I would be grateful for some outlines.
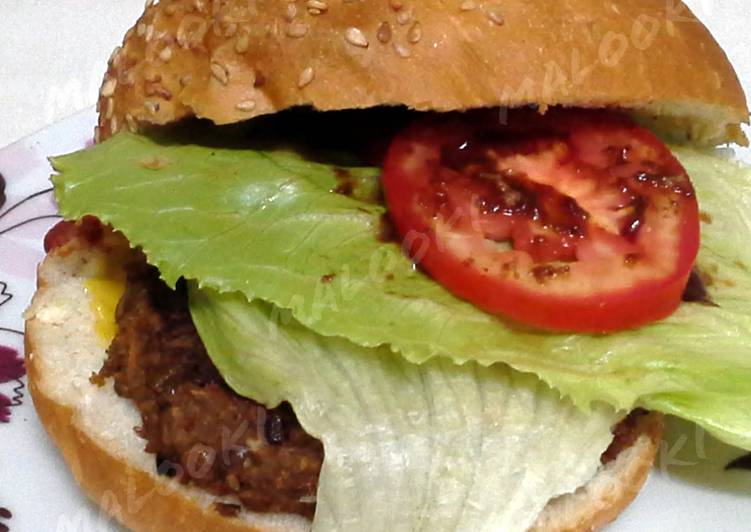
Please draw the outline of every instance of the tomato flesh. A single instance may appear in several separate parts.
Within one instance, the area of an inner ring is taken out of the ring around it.
[[[511,112],[508,123],[500,126],[492,115],[482,112],[422,119],[402,131],[391,143],[384,166],[383,184],[389,213],[411,256],[425,271],[454,294],[487,311],[527,325],[560,331],[605,332],[636,327],[669,316],[678,306],[699,247],[699,210],[693,188],[686,171],[657,137],[620,115],[603,111],[553,110],[543,116],[531,110]]]

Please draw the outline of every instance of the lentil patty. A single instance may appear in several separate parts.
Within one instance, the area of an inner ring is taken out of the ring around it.
[[[129,275],[125,292],[117,309],[118,331],[108,351],[108,357],[98,375],[91,378],[97,383],[108,377],[113,378],[115,390],[119,395],[133,400],[141,414],[143,425],[135,430],[147,442],[144,450],[154,454],[158,471],[224,496],[230,495],[247,509],[262,512],[290,512],[313,518],[317,483],[323,457],[323,445],[303,431],[288,403],[272,409],[236,394],[227,386],[209,358],[190,317],[185,286],[172,290],[159,280],[155,269],[143,267]],[[236,513],[241,506],[233,504],[217,504],[216,509],[223,513]]]

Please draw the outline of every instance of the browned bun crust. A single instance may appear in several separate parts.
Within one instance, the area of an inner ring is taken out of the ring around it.
[[[638,436],[633,444],[620,452],[615,460],[603,467],[595,478],[575,492],[550,501],[532,528],[530,532],[546,532],[552,530],[559,532],[571,532],[588,530],[598,530],[616,519],[621,512],[635,499],[645,482],[652,467],[661,442],[664,426],[663,416],[659,413],[651,412],[639,417],[635,429]]]
[[[165,483],[161,485],[158,478],[130,465],[99,444],[75,421],[74,410],[53,400],[38,385],[40,370],[33,361],[27,358],[29,385],[36,411],[44,427],[62,454],[76,481],[90,499],[99,505],[101,511],[132,530],[145,531],[162,531],[173,530],[217,532],[260,532],[258,528],[253,527],[240,520],[229,519],[216,512],[197,505],[180,492]],[[33,342],[26,336],[26,353],[34,352]]]
[[[235,122],[305,104],[321,110],[364,108],[382,105],[404,105],[412,109],[442,111],[497,106],[516,107],[526,105],[624,108],[688,141],[706,143],[745,140],[738,125],[749,117],[744,95],[728,59],[708,31],[682,3],[650,0],[507,0],[500,2],[473,0],[378,0],[351,3],[344,0],[249,1],[164,0],[148,8],[111,58],[99,99],[100,119],[95,138],[102,140],[123,129],[137,130],[141,125],[169,123],[193,115],[222,124]]]
[[[76,480],[86,494],[108,514],[130,529],[154,531],[171,530],[200,531],[300,531],[308,529],[308,522],[296,516],[271,515],[272,522],[247,511],[236,518],[224,517],[213,509],[214,497],[208,493],[157,474],[154,457],[143,450],[144,442],[132,431],[140,422],[140,415],[133,404],[115,393],[110,381],[100,388],[88,380],[104,361],[106,344],[94,332],[90,298],[85,289],[86,280],[102,271],[102,266],[107,260],[106,272],[119,266],[111,261],[127,243],[106,235],[107,247],[76,239],[50,253],[39,268],[38,290],[26,315],[26,358],[30,391],[41,422],[63,455]],[[646,479],[658,448],[662,430],[662,415],[650,414],[638,418],[635,441],[620,452],[614,460],[603,466],[595,477],[574,493],[562,496],[550,502],[540,515],[532,530],[556,531],[597,529],[615,518],[633,499]]]
[[[121,264],[113,264],[112,257],[127,252],[127,242],[108,233],[104,242],[92,243],[78,238],[52,251],[39,267],[37,289],[31,306],[26,313],[25,356],[29,389],[40,421],[62,454],[77,483],[102,512],[130,529],[139,531],[302,532],[308,529],[308,522],[303,517],[271,513],[267,517],[244,511],[238,517],[228,518],[214,508],[213,503],[226,500],[157,473],[154,455],[145,453],[145,441],[135,434],[134,428],[140,424],[140,415],[133,404],[117,395],[110,381],[100,388],[88,380],[106,358],[106,343],[96,334],[90,297],[85,288],[86,280],[100,274],[103,268],[117,268]]]

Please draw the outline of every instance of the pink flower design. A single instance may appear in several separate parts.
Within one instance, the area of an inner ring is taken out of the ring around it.
[[[24,385],[20,378],[25,374],[23,359],[19,356],[16,350],[5,346],[0,346],[0,384],[7,383],[13,381],[17,383],[13,390],[13,397],[10,398],[0,393],[0,422],[10,422],[11,407],[19,405],[23,396],[22,392]]]

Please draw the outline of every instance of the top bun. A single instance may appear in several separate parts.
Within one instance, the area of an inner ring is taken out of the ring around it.
[[[136,130],[147,125],[160,125],[196,115],[222,125],[298,106],[309,106],[321,110],[349,109],[401,104],[413,109],[444,111],[496,106],[515,107],[536,104],[544,111],[549,105],[627,109],[640,120],[679,139],[699,144],[746,141],[739,124],[749,118],[745,97],[726,55],[690,10],[678,1],[632,0],[390,0],[163,0],[157,4],[149,0],[144,14],[111,57],[98,104],[100,115],[96,138],[102,140],[123,129]]]

